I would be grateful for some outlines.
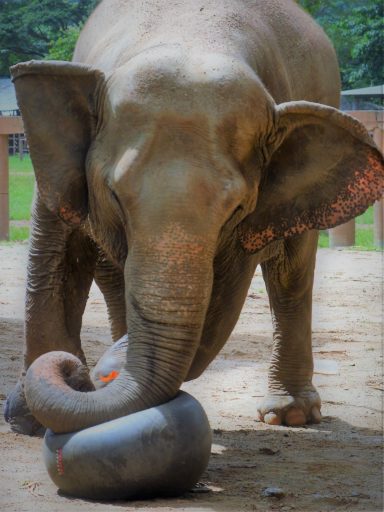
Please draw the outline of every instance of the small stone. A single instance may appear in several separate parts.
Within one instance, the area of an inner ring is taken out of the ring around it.
[[[198,482],[188,491],[191,493],[199,494],[202,493],[210,493],[211,491],[211,489],[206,485],[204,483]]]
[[[262,492],[262,496],[267,497],[274,497],[280,499],[284,497],[285,496],[285,492],[280,488],[276,487],[266,487],[268,488],[264,488]]]
[[[358,492],[359,491],[353,491],[350,496],[355,498],[359,498],[370,499],[370,496],[366,494]]]
[[[279,453],[280,451],[277,449],[272,449],[268,447],[262,447],[264,448],[260,448],[259,451],[261,454],[270,455],[275,455]]]

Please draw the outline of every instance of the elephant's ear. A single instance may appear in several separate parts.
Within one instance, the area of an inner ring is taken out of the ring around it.
[[[22,115],[29,145],[39,193],[43,201],[50,211],[58,215],[69,224],[78,224],[86,217],[88,209],[85,170],[85,160],[95,129],[95,98],[97,89],[103,81],[103,73],[86,66],[67,62],[51,61],[29,61],[12,67],[11,72],[15,87],[18,102]]]
[[[254,253],[275,240],[291,237],[312,229],[327,229],[343,223],[365,211],[368,206],[381,197],[384,191],[384,171],[383,158],[364,126],[355,119],[331,107],[307,102],[290,102],[277,106],[277,129],[274,135],[274,141],[270,147],[270,161],[260,184],[258,200],[255,210],[239,225],[238,232],[242,246],[247,252]]]

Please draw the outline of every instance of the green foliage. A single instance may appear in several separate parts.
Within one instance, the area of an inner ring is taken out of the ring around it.
[[[343,89],[351,89],[376,85],[384,84],[383,48],[384,38],[384,4],[382,0],[332,0],[326,2],[322,0],[298,0],[300,4],[313,16],[324,29],[334,44],[339,60]]]
[[[0,0],[0,8],[1,12],[0,21],[0,75],[9,75],[9,66],[21,61],[32,59],[45,59],[51,49],[59,53],[54,42],[59,38],[64,40],[59,44],[59,48],[69,44],[68,39],[73,41],[73,31],[66,32],[72,27],[80,27],[96,4],[98,0]],[[61,48],[61,55],[71,54],[71,50],[66,52]]]
[[[8,66],[24,60],[46,58],[64,60],[70,60],[80,30],[85,20],[96,5],[99,0],[0,0],[0,75],[9,75]],[[383,51],[384,35],[384,4],[382,0],[298,0],[299,4],[309,12],[323,27],[333,42],[339,58],[343,89],[349,89],[374,85],[381,85],[384,81]]]
[[[341,70],[345,89],[362,87],[373,85],[380,85],[384,83],[383,49],[384,47],[384,5],[381,1],[380,3],[368,3],[355,9],[354,16],[340,19],[337,24],[340,36],[344,46],[344,53],[348,56],[347,60],[341,63]],[[348,39],[353,41],[352,45],[347,43]]]
[[[82,26],[70,26],[66,30],[61,32],[60,36],[56,40],[49,42],[49,52],[46,59],[59,60],[71,60],[76,43]]]

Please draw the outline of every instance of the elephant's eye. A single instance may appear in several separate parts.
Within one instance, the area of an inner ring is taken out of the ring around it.
[[[116,206],[116,208],[118,211],[119,215],[125,223],[125,216],[124,211],[122,207],[119,199],[115,191],[111,188],[110,187],[110,192]]]
[[[110,189],[111,194],[115,201],[120,205],[120,204],[117,194],[113,191],[115,190]]]

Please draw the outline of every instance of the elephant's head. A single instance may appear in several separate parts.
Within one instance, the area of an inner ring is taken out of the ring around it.
[[[73,431],[164,402],[174,397],[187,374],[198,346],[211,294],[215,256],[237,238],[238,250],[254,253],[276,240],[296,235],[308,230],[333,227],[361,213],[383,193],[383,170],[381,156],[365,129],[355,120],[331,107],[305,102],[293,102],[276,105],[253,71],[245,64],[217,55],[191,57],[187,59],[153,50],[138,55],[107,77],[101,72],[79,64],[56,62],[31,62],[15,66],[12,72],[30,146],[40,196],[50,210],[75,227],[88,220],[94,237],[125,274],[129,342],[126,362],[118,377],[106,387],[93,392],[82,393],[67,386],[65,376],[77,364],[71,359],[51,357],[46,364],[55,364],[54,372],[42,365],[32,370],[26,399],[37,419],[56,432]]]

